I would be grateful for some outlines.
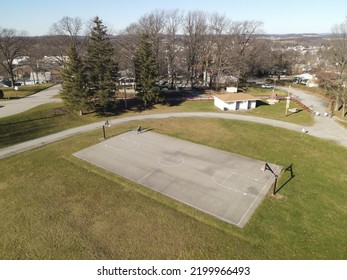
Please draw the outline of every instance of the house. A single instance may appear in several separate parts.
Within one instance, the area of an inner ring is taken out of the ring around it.
[[[231,93],[237,93],[238,89],[237,87],[226,87],[226,92]]]
[[[309,87],[318,87],[318,85],[316,81],[317,80],[316,76],[308,73],[303,73],[305,74],[298,75],[293,78],[293,83],[300,83],[305,85]]]
[[[51,72],[47,71],[45,72],[41,72],[35,73],[37,72],[31,72],[30,75],[30,81],[32,81],[34,83],[44,83],[49,82],[53,79],[52,78]]]
[[[249,94],[241,93],[235,93],[231,94],[226,94],[214,96],[214,105],[220,109],[224,111],[229,110],[241,110],[239,109],[245,110],[249,109],[256,108],[257,104],[257,101],[260,100],[260,99]]]
[[[126,77],[128,76],[119,78],[119,82],[121,85],[130,86],[128,85],[134,86],[135,84],[135,78],[131,77]]]

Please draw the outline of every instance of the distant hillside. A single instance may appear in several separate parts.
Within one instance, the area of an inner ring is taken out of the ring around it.
[[[298,34],[295,33],[291,34],[262,34],[258,36],[263,39],[268,39],[277,42],[295,44],[303,45],[318,46],[324,43],[324,42],[329,41],[335,37],[330,33],[306,33]]]

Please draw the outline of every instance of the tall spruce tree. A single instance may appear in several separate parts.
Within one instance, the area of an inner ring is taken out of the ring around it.
[[[68,51],[68,58],[66,66],[62,71],[62,85],[61,92],[64,101],[67,106],[73,110],[79,111],[81,116],[83,113],[83,111],[90,110],[92,106],[91,105],[91,97],[86,89],[86,75],[84,66],[82,61],[77,52],[75,44],[70,44]]]
[[[135,81],[136,85],[137,95],[145,104],[145,106],[157,103],[161,101],[159,94],[159,89],[156,83],[158,77],[158,73],[156,64],[155,59],[152,53],[152,47],[149,41],[148,35],[143,35],[139,46],[134,58],[135,77]]]
[[[116,90],[116,84],[118,77],[118,66],[114,61],[114,50],[107,33],[107,28],[102,23],[98,16],[93,19],[94,26],[91,31],[87,48],[86,61],[85,59],[88,79],[88,90],[95,98],[96,102],[95,110],[105,112],[110,109],[115,105],[116,101],[114,94]]]

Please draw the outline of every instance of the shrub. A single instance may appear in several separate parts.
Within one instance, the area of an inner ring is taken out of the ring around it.
[[[4,98],[4,94],[2,90],[0,88],[0,99],[3,98]]]

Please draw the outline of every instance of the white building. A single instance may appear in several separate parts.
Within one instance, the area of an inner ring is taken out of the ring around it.
[[[305,74],[298,75],[293,78],[293,82],[295,83],[299,83],[304,84],[309,87],[318,87],[317,80],[316,76],[308,73],[303,73]]]
[[[12,64],[15,65],[21,65],[26,63],[29,59],[29,57],[27,56],[20,56],[22,57],[18,57],[13,60]]]
[[[259,99],[249,94],[241,93],[235,93],[233,94],[226,94],[215,96],[214,97],[214,105],[220,109],[224,111],[229,110],[246,110],[254,108],[256,108],[257,102]]]
[[[238,89],[237,87],[226,87],[226,92],[231,93],[237,93]]]
[[[43,83],[50,82],[52,78],[51,72],[41,72],[37,73],[35,72],[31,72],[30,75],[30,81],[34,82],[35,83]]]

